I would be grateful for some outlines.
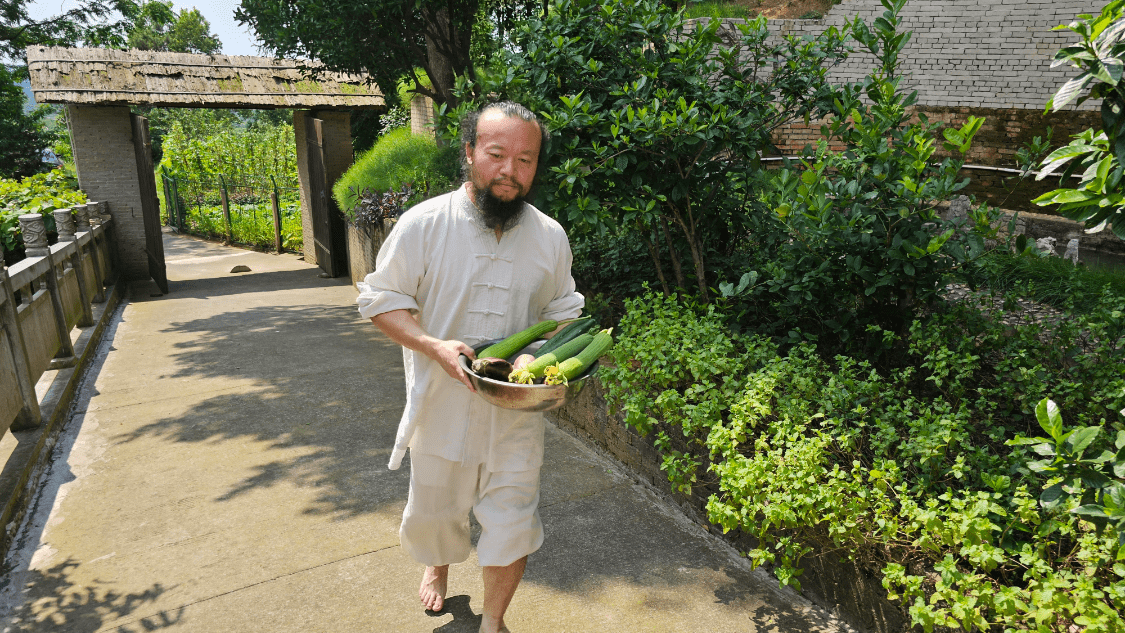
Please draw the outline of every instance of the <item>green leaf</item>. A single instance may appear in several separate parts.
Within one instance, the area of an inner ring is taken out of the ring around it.
[[[1074,430],[1067,438],[1064,444],[1075,456],[1080,456],[1084,451],[1096,438],[1101,431],[1100,427],[1084,427]]]
[[[1093,78],[1090,73],[1086,72],[1066,82],[1048,102],[1046,109],[1050,111],[1058,111],[1071,101],[1075,99],[1078,95]]]
[[[1037,420],[1046,433],[1057,442],[1060,441],[1060,437],[1062,433],[1063,424],[1060,411],[1056,403],[1047,398],[1043,398],[1038,404],[1035,411]]]

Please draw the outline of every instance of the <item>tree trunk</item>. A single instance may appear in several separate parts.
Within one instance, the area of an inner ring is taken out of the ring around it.
[[[457,43],[455,32],[451,23],[448,9],[444,7],[438,8],[427,7],[422,10],[425,23],[425,39],[427,56],[426,71],[432,84],[436,103],[446,103],[451,106],[456,105],[452,90],[454,84],[456,57],[455,47]]]
[[[660,221],[666,244],[669,251],[675,280],[677,287],[683,291],[686,287],[682,271],[679,254],[671,239],[666,220],[663,216],[660,216]]]
[[[651,257],[652,257],[655,269],[665,295],[669,296],[671,293],[663,271],[659,256],[658,249],[655,240],[646,235],[641,234],[648,248]]]

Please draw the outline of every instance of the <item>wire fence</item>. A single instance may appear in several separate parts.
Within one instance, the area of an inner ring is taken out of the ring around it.
[[[272,176],[265,178],[216,176],[208,178],[197,178],[162,174],[161,203],[162,222],[186,233],[266,250],[300,252],[303,245],[303,236],[298,183],[295,178]]]

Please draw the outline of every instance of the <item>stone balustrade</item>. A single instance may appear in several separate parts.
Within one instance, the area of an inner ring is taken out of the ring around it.
[[[0,432],[30,429],[39,425],[42,417],[34,386],[46,371],[72,366],[76,361],[71,330],[92,325],[92,304],[106,301],[106,284],[116,276],[111,218],[103,214],[104,204],[95,202],[52,212],[59,238],[56,244],[49,245],[43,215],[27,214],[18,216],[27,258],[7,268],[0,267]]]

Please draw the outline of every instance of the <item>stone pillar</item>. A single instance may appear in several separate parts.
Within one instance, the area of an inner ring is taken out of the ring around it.
[[[74,206],[75,228],[76,232],[87,232],[91,230],[91,226],[89,216],[88,204]]]
[[[104,206],[98,211],[111,213],[115,223],[114,229],[120,271],[126,279],[149,279],[149,273],[140,183],[129,108],[125,106],[89,106],[67,105],[72,133],[72,144],[80,187],[85,191],[89,199],[108,202],[108,210]]]
[[[308,201],[310,195],[306,143],[306,119],[310,117],[323,120],[322,128],[324,135],[326,181],[330,199],[332,187],[353,163],[353,151],[350,133],[350,111],[321,111],[295,110],[293,116],[293,121],[297,154],[303,233],[303,252],[306,263],[318,264],[313,239],[313,229],[311,213]],[[347,249],[345,226],[341,224],[338,238],[335,234],[333,248]],[[335,208],[333,198],[330,207]]]
[[[49,249],[46,229],[43,217],[38,214],[23,214],[18,218],[27,257],[44,257],[49,255]]]
[[[59,242],[75,241],[76,224],[75,219],[70,208],[53,210],[52,214],[54,218]]]
[[[433,137],[436,135],[435,130],[435,109],[433,100],[427,96],[415,94],[410,102],[410,114],[411,130],[412,134],[425,134]]]

